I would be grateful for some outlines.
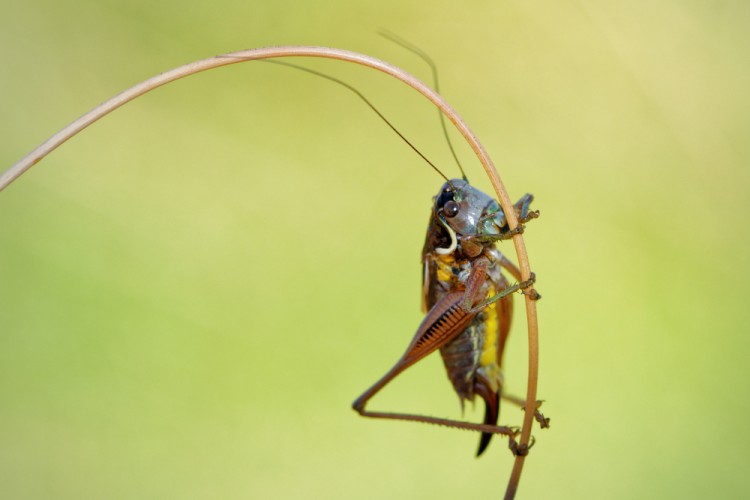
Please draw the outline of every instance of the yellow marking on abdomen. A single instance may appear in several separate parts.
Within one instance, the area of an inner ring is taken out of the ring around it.
[[[497,358],[498,328],[497,303],[493,303],[484,310],[485,318],[484,320],[485,334],[484,342],[480,358],[479,363],[481,369],[494,391],[498,391],[498,387],[502,382],[502,374]],[[495,294],[495,288],[491,287],[488,295],[491,296]]]
[[[497,364],[497,351],[498,323],[496,302],[484,310],[485,317],[484,321],[485,329],[485,336],[484,343],[480,360],[480,366],[487,366],[493,364]],[[492,296],[496,293],[493,286],[489,292],[488,296]]]

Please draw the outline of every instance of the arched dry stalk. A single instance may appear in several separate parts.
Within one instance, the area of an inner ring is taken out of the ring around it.
[[[437,93],[406,71],[373,57],[341,49],[310,46],[281,46],[240,51],[217,56],[184,65],[151,78],[124,91],[85,114],[55,134],[8,169],[0,177],[0,192],[26,171],[63,143],[99,119],[128,102],[156,88],[181,78],[210,69],[237,63],[262,59],[288,57],[315,57],[335,59],[359,64],[389,74],[418,91],[442,111],[461,133],[477,156],[489,178],[511,229],[518,227],[518,221],[511,201],[492,161],[481,144],[457,112]],[[525,294],[525,302],[528,330],[529,363],[525,413],[519,444],[520,449],[527,450],[530,442],[532,426],[536,409],[538,372],[538,326],[535,300]],[[522,234],[515,234],[513,240],[523,280],[528,280],[532,274]],[[505,495],[506,500],[515,497],[526,455],[518,454],[515,459],[514,465]]]

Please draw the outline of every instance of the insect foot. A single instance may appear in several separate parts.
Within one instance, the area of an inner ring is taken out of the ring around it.
[[[532,210],[534,211],[529,211],[524,217],[520,217],[518,220],[519,224],[523,224],[533,219],[539,218],[540,214],[540,210]]]
[[[529,279],[518,284],[518,288],[521,289],[521,293],[527,296],[532,300],[536,301],[541,299],[541,295],[533,288],[530,287],[535,283],[536,279],[535,273],[532,272]]]
[[[535,403],[534,418],[539,424],[542,429],[550,427],[550,423],[551,419],[544,416],[539,410],[542,405],[544,401],[542,400],[537,400]],[[521,410],[525,412],[527,407],[523,406],[523,401],[520,402],[522,403]]]
[[[535,411],[535,419],[539,422],[540,426],[542,429],[549,428],[551,419],[546,417],[540,412],[538,411],[539,410]]]
[[[529,288],[535,283],[536,279],[535,273],[531,272],[530,274],[530,278],[527,280],[520,282],[518,286],[519,286],[519,288],[526,290],[525,289]]]
[[[528,290],[523,290],[522,293],[523,294],[527,296],[532,300],[537,301],[541,299],[543,297],[534,289],[532,288]]]
[[[518,234],[523,234],[525,230],[525,226],[522,225],[519,220],[519,225],[517,226],[513,229],[509,230],[506,232],[502,233],[500,239],[503,240],[511,239],[514,236]]]
[[[542,400],[536,400],[536,407],[534,415],[541,428],[549,428],[551,419],[544,416],[539,410],[542,405],[544,401]]]
[[[515,456],[524,456],[528,455],[530,449],[534,446],[535,442],[535,437],[531,436],[529,444],[521,445],[518,444],[513,437],[509,437],[509,447],[512,452]]]
[[[520,435],[522,430],[521,427],[515,426],[510,426],[506,427],[508,431],[505,435],[508,435],[510,440],[513,440],[516,436]]]

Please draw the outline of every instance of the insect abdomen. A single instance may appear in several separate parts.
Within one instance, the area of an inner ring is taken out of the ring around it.
[[[479,366],[479,362],[483,347],[484,335],[484,328],[482,315],[480,313],[462,333],[440,350],[448,376],[462,403],[465,399],[472,401],[474,397],[474,379],[476,371]]]

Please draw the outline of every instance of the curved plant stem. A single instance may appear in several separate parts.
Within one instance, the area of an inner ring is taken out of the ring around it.
[[[419,80],[400,68],[375,58],[347,50],[310,46],[281,46],[246,50],[217,56],[184,65],[151,78],[128,89],[93,109],[62,129],[12,166],[0,176],[0,191],[5,188],[26,171],[63,143],[99,119],[135,98],[172,81],[203,71],[240,62],[279,57],[315,57],[335,59],[355,63],[375,69],[395,77],[419,92],[437,106],[456,127],[469,144],[481,163],[491,182],[512,229],[518,225],[513,206],[494,165],[481,144],[457,112],[439,95]],[[538,367],[538,342],[536,309],[534,300],[526,295],[526,304],[529,344],[529,366],[525,416],[519,445],[523,450],[529,443],[535,408]],[[521,234],[516,234],[513,239],[523,280],[529,279],[531,274],[526,248]],[[513,498],[517,489],[524,462],[524,456],[517,456],[505,498]]]

